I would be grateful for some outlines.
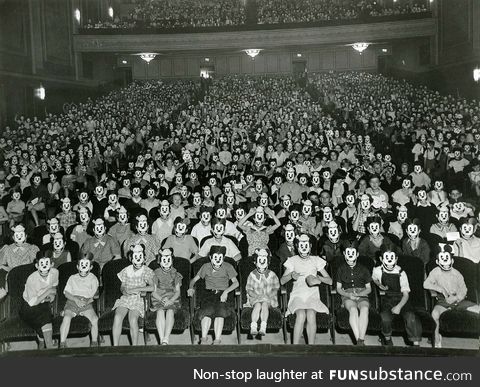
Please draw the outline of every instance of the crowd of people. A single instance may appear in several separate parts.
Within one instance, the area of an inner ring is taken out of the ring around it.
[[[414,14],[429,11],[428,0],[412,3],[407,0],[400,0],[390,3],[373,0],[298,0],[294,1],[286,0],[223,0],[219,1],[207,0],[136,0],[128,15],[115,15],[114,19],[108,18],[102,21],[88,21],[84,27],[88,29],[97,28],[108,29],[115,28],[126,29],[144,28],[167,29],[210,27],[239,26],[247,23],[260,25],[292,23],[315,23],[328,21],[351,20],[385,16]]]
[[[397,1],[388,5],[376,0],[363,0],[359,1],[351,0],[301,0],[297,1],[281,0],[256,0],[258,5],[258,24],[307,23],[335,20],[345,20],[394,15],[400,15],[424,12],[428,10],[426,1],[410,5],[408,1]]]
[[[317,288],[333,285],[343,300],[356,345],[364,345],[372,292],[376,289],[386,291],[381,304],[382,344],[391,345],[393,316],[402,315],[410,344],[418,345],[422,339],[422,325],[412,305],[408,275],[399,264],[399,258],[418,261],[429,275],[421,286],[437,295],[431,315],[436,324],[434,346],[441,347],[439,320],[445,311],[456,310],[478,315],[479,306],[467,298],[467,286],[461,273],[453,267],[455,256],[480,264],[480,251],[478,198],[480,194],[480,102],[456,97],[376,74],[356,72],[310,74],[305,88],[294,76],[229,76],[197,85],[191,81],[134,83],[95,101],[67,106],[63,115],[48,114],[46,119],[17,117],[14,126],[3,129],[0,139],[0,220],[3,225],[0,269],[7,273],[18,266],[35,263],[36,271],[27,279],[19,316],[36,331],[47,347],[53,347],[51,303],[57,294],[59,266],[77,261],[78,273],[70,278],[63,292],[67,298],[60,335],[60,347],[65,347],[71,319],[80,314],[91,320],[92,345],[98,345],[98,317],[93,306],[101,284],[91,270],[94,263],[101,269],[112,260],[129,260],[131,264],[118,273],[122,294],[114,305],[113,344],[118,346],[124,318],[128,316],[132,343],[137,344],[140,319],[146,314],[142,293],[152,293],[150,311],[155,313],[160,344],[168,345],[176,311],[181,307],[183,292],[197,297],[201,327],[200,344],[211,344],[210,329],[214,329],[213,344],[220,344],[225,319],[231,312],[231,300],[237,288],[246,293],[246,307],[252,307],[250,336],[265,336],[271,308],[279,307],[279,287],[290,286],[286,315],[295,315],[292,342],[299,344],[306,323],[307,342],[314,345],[318,313],[330,313]],[[192,275],[188,289],[182,288],[182,274],[175,269],[177,261],[204,262]],[[245,261],[253,264],[248,278],[239,278],[238,269]],[[0,284],[2,298],[8,294],[7,284]]]

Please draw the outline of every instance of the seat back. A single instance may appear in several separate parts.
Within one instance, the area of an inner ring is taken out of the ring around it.
[[[423,262],[419,258],[412,256],[400,255],[398,258],[398,265],[404,270],[407,275],[410,287],[410,291],[409,300],[412,305],[426,309],[427,309],[425,290],[423,287],[423,285],[425,278],[425,270]]]
[[[467,287],[467,294],[466,299],[473,302],[477,305],[479,302],[479,286],[480,270],[479,268],[480,264],[477,264],[470,260],[466,258],[460,257],[454,257],[454,268],[456,269],[463,275],[465,283]]]
[[[58,267],[59,275],[59,284],[57,288],[57,310],[61,312],[64,308],[66,302],[66,298],[64,294],[64,289],[70,276],[74,275],[78,273],[77,262],[68,262],[63,264]],[[91,272],[93,274],[100,280],[100,265],[96,262],[92,262],[93,266]]]
[[[14,317],[18,316],[18,315],[23,298],[23,293],[25,289],[25,285],[27,280],[29,276],[37,270],[34,264],[28,264],[16,267],[9,271],[7,278],[8,288],[8,296],[7,302],[9,302],[9,317]]]
[[[102,292],[103,302],[103,312],[111,310],[116,300],[121,297],[121,282],[117,275],[118,273],[130,264],[130,261],[123,259],[113,260],[106,263],[103,268],[101,274],[103,286]]]

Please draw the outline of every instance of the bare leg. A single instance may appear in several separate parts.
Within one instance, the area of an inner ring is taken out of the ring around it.
[[[156,324],[157,330],[159,337],[159,343],[161,344],[165,336],[165,310],[158,310],[157,313],[156,320]]]
[[[173,328],[175,320],[174,315],[174,310],[170,310],[172,309],[166,311],[165,329],[164,342],[168,343],[169,341],[169,337]]]
[[[359,336],[359,312],[356,306],[357,305],[352,305],[348,308],[349,314],[349,323],[352,329],[353,334],[355,338],[355,340],[358,340]]]
[[[214,321],[214,327],[215,339],[216,341],[220,341],[222,335],[224,323],[224,318],[222,317],[216,317]]]
[[[269,315],[269,303],[267,302],[263,302],[261,306],[261,312],[260,317],[261,321],[260,328],[260,333],[261,335],[265,335],[266,333],[267,324]]]
[[[314,345],[315,343],[315,338],[317,329],[316,318],[316,311],[311,309],[306,310],[307,328],[307,332],[308,344],[310,345]]]
[[[91,309],[84,312],[83,315],[90,321],[91,325],[91,341],[94,343],[98,343],[98,317],[96,313],[93,309]]]
[[[138,325],[139,316],[139,312],[135,310],[130,310],[128,313],[129,322],[130,326],[130,333],[133,347],[138,345],[139,326]]]
[[[122,330],[122,324],[124,319],[128,312],[128,309],[127,309],[123,307],[118,307],[117,306],[115,315],[112,329],[113,343],[114,347],[119,345],[119,341]]]
[[[258,332],[258,322],[260,315],[261,307],[261,303],[255,303],[253,307],[251,317],[251,326],[250,333],[255,336]]]
[[[66,310],[60,327],[60,343],[61,345],[65,343],[70,329],[71,320],[74,316],[73,312]]]
[[[53,328],[51,323],[47,323],[49,324],[46,324],[41,328],[43,335],[45,343],[46,349],[53,348],[53,337],[52,339],[53,333]]]
[[[306,317],[305,310],[301,309],[300,309],[295,312],[296,314],[296,319],[294,328],[293,333],[293,344],[299,344],[300,338],[302,334],[304,327]]]
[[[364,340],[368,326],[369,316],[369,306],[361,306],[360,308],[359,321],[359,334],[358,338],[362,340]]]
[[[202,339],[206,339],[211,326],[212,321],[210,317],[205,317],[201,320],[202,338]]]
[[[441,345],[441,336],[439,332],[439,321],[441,314],[445,312],[447,309],[439,305],[437,305],[433,308],[432,313],[432,317],[434,320],[436,325],[435,330],[435,347],[440,347]]]

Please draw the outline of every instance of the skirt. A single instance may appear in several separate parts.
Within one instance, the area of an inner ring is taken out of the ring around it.
[[[181,308],[180,298],[179,298],[172,304],[166,307],[163,306],[160,301],[153,297],[151,299],[151,305],[150,310],[153,312],[160,310],[177,310]],[[161,289],[157,289],[157,291],[156,295],[163,300],[164,299],[169,299],[173,296],[174,292],[175,291],[170,291]]]
[[[367,296],[365,296],[359,297],[359,299],[355,301],[351,300],[352,299],[345,297],[347,296],[342,296],[342,306],[345,307],[345,302],[347,301],[354,302],[358,308],[361,304],[367,303],[365,304],[369,305],[369,300]],[[345,289],[345,292],[349,293],[353,293],[351,294],[365,290],[364,288],[351,288],[349,289]]]
[[[43,338],[43,333],[41,328],[47,324],[52,324],[53,316],[50,307],[50,303],[46,302],[34,306],[30,306],[26,301],[22,300],[19,313],[20,318],[29,326],[36,331],[39,336]]]

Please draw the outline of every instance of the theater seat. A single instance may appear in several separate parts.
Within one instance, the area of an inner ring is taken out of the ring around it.
[[[181,258],[175,258],[173,264],[174,268],[183,276],[180,292],[181,302],[181,308],[175,311],[174,318],[175,319],[172,333],[183,333],[185,330],[190,328],[191,319],[189,303],[190,301],[187,295],[187,290],[188,290],[191,277],[191,266],[189,260]],[[156,313],[149,310],[147,310],[145,321],[145,333],[157,333],[156,320]],[[153,261],[149,266],[152,270],[156,270],[159,266],[157,261]],[[150,305],[150,296],[148,296],[149,301],[148,305]],[[193,343],[193,337],[192,339],[192,345]]]
[[[244,307],[247,301],[247,296],[245,288],[249,274],[256,269],[253,258],[248,258],[240,260],[239,264],[239,277],[241,298],[240,309],[240,328],[242,332],[250,331],[251,317],[253,309],[252,307]],[[283,322],[285,312],[285,308],[282,301],[280,288],[278,294],[278,307],[269,307],[269,316],[267,324],[267,332],[277,332],[281,329],[283,329],[284,342],[287,341],[286,333]],[[276,257],[272,257],[269,267],[278,277],[280,280],[281,274],[280,275],[281,268],[279,259]],[[241,338],[239,338],[239,343],[241,343]]]
[[[8,288],[8,293],[2,305],[5,309],[2,314],[6,317],[0,324],[0,343],[4,344],[13,341],[19,341],[36,340],[37,336],[36,332],[26,324],[23,321],[19,316],[19,312],[21,304],[23,301],[23,294],[26,282],[29,275],[36,271],[34,264],[29,264],[13,268],[9,273],[7,278]]]

